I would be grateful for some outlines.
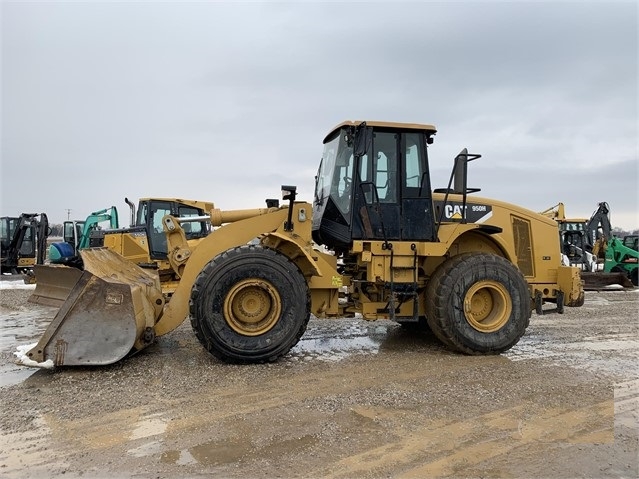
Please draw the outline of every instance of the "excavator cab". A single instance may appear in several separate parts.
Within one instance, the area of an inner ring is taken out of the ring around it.
[[[43,264],[46,254],[46,242],[50,232],[47,216],[43,213],[39,214],[24,213],[17,217],[0,217],[1,269],[2,273],[9,272],[13,273],[22,272],[29,273],[34,264]]]
[[[434,241],[436,237],[435,220],[428,162],[427,145],[432,143],[436,128],[426,129],[421,125],[414,130],[399,128],[388,123],[376,122],[360,123],[346,122],[339,125],[325,138],[323,155],[316,180],[312,232],[314,241],[336,251],[349,251],[353,240],[408,241]]]
[[[86,221],[82,220],[78,221],[72,221],[64,221],[63,226],[63,238],[64,242],[69,244],[73,250],[73,251],[77,251],[78,245],[82,236],[82,234]]]
[[[20,233],[21,217],[2,217],[0,220],[0,242],[2,249],[2,258],[8,258],[12,242],[17,238]],[[17,254],[22,258],[35,258],[36,249],[35,244],[36,228],[34,224],[25,226],[23,233],[22,240],[16,240]]]

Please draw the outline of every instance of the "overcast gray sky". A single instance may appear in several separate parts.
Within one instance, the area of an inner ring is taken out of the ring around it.
[[[263,207],[265,198],[279,197],[281,184],[297,184],[301,199],[310,201],[325,134],[342,120],[381,120],[436,124],[438,132],[430,153],[434,187],[446,185],[454,156],[464,147],[484,157],[470,165],[469,185],[483,188],[480,194],[540,211],[563,201],[570,217],[589,217],[601,200],[610,203],[613,226],[638,229],[638,9],[636,1],[616,2],[316,2],[192,2],[3,2],[1,7],[2,53],[2,154],[0,216],[44,211],[55,224],[67,219],[68,208],[73,219],[82,219],[92,212],[115,204],[122,219],[129,216],[123,197],[165,196],[207,200],[224,209]]]

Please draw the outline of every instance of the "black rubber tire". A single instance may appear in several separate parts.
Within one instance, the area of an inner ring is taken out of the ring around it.
[[[639,268],[635,268],[630,274],[630,279],[633,285],[635,286],[639,286]]]
[[[258,245],[247,245],[231,249],[217,256],[206,265],[197,277],[191,292],[190,305],[191,325],[199,341],[214,356],[226,362],[239,363],[260,363],[274,361],[287,353],[299,340],[305,331],[310,317],[310,293],[305,279],[298,267],[284,255],[274,250]],[[234,329],[226,319],[224,311],[226,297],[238,286],[252,281],[259,282],[268,282],[271,294],[277,295],[280,311],[272,321],[272,326],[265,332],[253,335],[242,334]]]
[[[476,253],[465,253],[451,258],[442,263],[429,280],[426,295],[426,314],[429,325],[435,335],[449,348],[466,354],[499,354],[509,349],[519,341],[529,324],[532,311],[530,294],[527,283],[518,268],[504,258],[492,254]],[[510,306],[510,315],[503,314],[503,322],[497,330],[481,331],[472,325],[464,309],[465,304],[464,299],[468,292],[484,284],[489,288],[498,289],[504,296],[500,299]]]

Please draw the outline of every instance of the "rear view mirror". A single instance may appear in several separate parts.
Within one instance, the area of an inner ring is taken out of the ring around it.
[[[372,137],[372,130],[366,127],[366,123],[362,123],[357,127],[355,135],[355,141],[354,156],[360,157],[366,154],[371,143]]]

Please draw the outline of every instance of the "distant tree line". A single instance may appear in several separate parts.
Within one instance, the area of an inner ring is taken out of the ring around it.
[[[631,231],[627,231],[623,229],[617,227],[613,227],[612,230],[612,234],[617,237],[619,238],[623,238],[624,236],[635,235],[639,235],[639,229],[635,229]]]
[[[53,236],[62,237],[63,235],[63,225],[61,224],[50,224],[49,226],[51,230],[49,236]]]

